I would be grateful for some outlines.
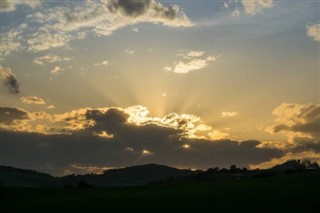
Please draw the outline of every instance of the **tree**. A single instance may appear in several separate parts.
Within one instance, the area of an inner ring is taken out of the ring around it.
[[[231,165],[229,170],[232,171],[238,170],[237,169],[236,165]]]

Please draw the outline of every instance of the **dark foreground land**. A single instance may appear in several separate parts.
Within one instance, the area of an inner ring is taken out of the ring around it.
[[[218,180],[190,180],[170,181],[142,186],[96,188],[98,187],[86,188],[24,188],[4,187],[0,188],[1,197],[0,206],[0,212],[72,212],[189,212],[304,212],[320,212],[320,170],[315,171],[307,171],[291,174],[281,174],[269,177],[240,179]]]

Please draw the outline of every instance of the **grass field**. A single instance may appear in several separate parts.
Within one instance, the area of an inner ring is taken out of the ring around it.
[[[310,172],[291,174],[284,174],[266,178],[236,180],[202,181],[175,182],[135,187],[90,188],[0,188],[1,192],[1,206],[0,212],[6,213],[15,212],[109,212],[304,212],[320,212],[320,171]]]

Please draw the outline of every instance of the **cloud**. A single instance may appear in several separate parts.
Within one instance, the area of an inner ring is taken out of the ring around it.
[[[182,12],[180,10],[179,6],[175,5],[171,5],[166,7],[160,3],[153,0],[134,0],[130,1],[124,0],[113,0],[109,1],[107,6],[110,12],[113,14],[130,17],[134,19],[139,22],[146,22],[161,23],[168,26],[183,26],[187,27],[193,25],[187,16]],[[141,19],[141,21],[138,20]]]
[[[135,0],[131,1],[121,0],[111,0],[108,6],[109,10],[113,13],[119,12],[125,15],[135,17],[139,16],[147,12],[147,11],[150,6],[151,1],[149,0]]]
[[[278,142],[263,142],[255,140],[247,140],[241,141],[226,139],[229,135],[204,124],[199,117],[194,115],[171,113],[163,117],[151,117],[147,108],[139,105],[126,108],[113,107],[105,108],[86,108],[78,109],[61,114],[49,114],[42,112],[29,112],[24,109],[1,107],[1,129],[3,133],[3,141],[7,152],[12,154],[6,158],[6,165],[30,168],[35,168],[58,175],[76,165],[81,170],[92,169],[127,166],[148,163],[157,163],[180,167],[190,167],[203,169],[214,166],[229,167],[232,163],[240,166],[265,167],[299,156],[319,160],[320,145],[313,140],[307,141],[303,138],[299,138],[303,141],[295,146],[284,146]],[[274,111],[274,115],[281,115],[276,121],[287,124],[293,121],[289,126],[293,128],[293,124],[310,119],[317,119],[319,107],[311,104],[303,105],[282,104],[280,108]],[[48,165],[56,170],[47,170]],[[306,131],[311,135],[310,131]]]
[[[94,63],[94,66],[108,66],[109,63],[106,59],[105,61]]]
[[[3,131],[3,143],[6,147],[6,151],[12,155],[7,155],[4,164],[19,167],[39,170],[51,173],[57,175],[62,175],[65,170],[72,164],[81,165],[90,165],[93,167],[121,167],[141,164],[152,163],[165,164],[170,166],[195,168],[204,169],[215,166],[228,167],[232,164],[237,164],[237,166],[247,166],[253,164],[257,164],[268,161],[274,158],[282,157],[285,154],[281,150],[266,148],[256,148],[261,143],[258,141],[242,141],[222,140],[214,142],[196,139],[187,139],[180,141],[172,135],[167,135],[166,132],[162,132],[162,138],[153,137],[146,127],[138,127],[130,130],[135,137],[138,133],[139,139],[135,138],[130,141],[128,137],[120,138],[103,138],[95,136],[77,135],[48,135],[29,133],[24,133]],[[54,167],[55,170],[48,170],[47,166]],[[161,131],[161,127],[157,127],[160,129],[152,129],[157,131]]]
[[[40,28],[40,30],[29,35],[27,40],[28,50],[34,51],[34,52],[46,50],[52,48],[67,46],[68,42],[72,40],[71,36],[66,33],[67,32],[61,31],[57,31],[50,29],[46,29],[46,28],[50,28],[48,24],[46,27],[42,28]]]
[[[152,155],[154,154],[150,151],[145,149],[143,151],[142,149],[142,154],[145,155]]]
[[[64,69],[59,66],[55,66],[51,71],[52,74],[57,75],[61,73]]]
[[[191,71],[202,69],[206,67],[208,65],[206,60],[200,59],[195,59],[187,62],[179,61],[177,65],[175,67],[173,72],[181,74],[188,73]]]
[[[14,94],[18,94],[19,92],[19,84],[14,73],[12,72],[10,68],[6,67],[0,67],[0,72],[2,81],[9,91],[10,93]]]
[[[70,164],[69,167],[68,167],[64,170],[64,174],[62,175],[80,174],[93,174],[91,173],[98,174],[103,174],[103,172],[107,170],[113,169],[116,167],[100,167],[81,164]]]
[[[318,24],[309,24],[306,26],[307,32],[307,34],[308,36],[316,41],[320,42],[320,23],[316,23]]]
[[[206,131],[212,132],[208,126],[201,124],[201,120],[198,116],[172,113],[162,118],[149,117],[147,109],[141,106],[134,106],[127,108],[87,108],[76,110],[62,114],[54,114],[50,115],[39,112],[26,112],[30,116],[29,120],[20,116],[21,120],[10,124],[1,124],[3,135],[3,141],[7,152],[12,154],[6,158],[6,165],[30,168],[35,168],[58,175],[62,173],[72,165],[89,165],[93,167],[119,167],[149,163],[155,163],[181,167],[190,167],[203,169],[214,166],[229,166],[236,163],[240,166],[246,166],[252,164],[258,164],[284,155],[283,150],[267,147],[259,147],[261,141],[239,141],[224,139],[217,140],[212,138],[197,136],[197,132]],[[39,132],[44,130],[40,123],[47,123],[46,132]],[[48,165],[55,168],[54,172],[47,169]],[[25,129],[13,129],[17,124]],[[24,130],[32,126],[33,132]],[[103,137],[108,135],[113,137]],[[23,127],[22,122],[25,122]]]
[[[74,1],[71,3],[44,9],[27,15],[26,22],[35,27],[27,28],[27,24],[22,24],[4,33],[1,33],[1,61],[14,51],[24,49],[35,52],[61,47],[68,48],[70,41],[84,39],[86,38],[88,34],[102,36],[108,36],[118,29],[144,22],[145,23],[161,24],[171,27],[190,27],[194,25],[181,9],[176,5],[164,6],[160,3],[153,0],[143,1],[114,1]],[[25,4],[34,7],[38,5],[40,1],[17,1],[13,2],[5,1],[1,1],[3,11],[13,10],[17,4]]]
[[[30,118],[32,118],[28,124],[30,128],[29,132],[39,133],[36,130],[36,125],[47,125],[49,131],[44,134],[72,134],[79,133],[87,135],[104,137],[113,135],[116,139],[119,135],[123,135],[123,131],[140,127],[141,129],[145,128],[151,131],[151,130],[155,129],[160,132],[163,131],[168,133],[172,133],[181,138],[202,139],[211,140],[213,135],[220,135],[219,138],[225,138],[221,136],[226,134],[216,130],[212,130],[212,127],[204,124],[200,117],[194,115],[171,113],[163,117],[150,117],[148,109],[139,105],[126,108],[110,107],[112,108],[84,108],[75,110],[61,114],[48,114],[44,112],[28,112]],[[25,102],[31,104],[45,104],[44,100],[33,96],[20,98]],[[20,130],[14,126],[6,127],[15,131],[19,131]],[[153,133],[161,138],[161,136],[156,132]],[[129,135],[129,131],[124,135]]]
[[[85,39],[87,35],[84,31],[79,31],[81,32],[77,32],[76,38],[79,40],[81,40]]]
[[[220,130],[215,130],[213,131],[208,134],[212,140],[219,140],[227,138],[229,135],[228,133],[224,133],[219,131]]]
[[[139,32],[139,29],[135,27],[134,27],[131,29],[135,32]]]
[[[38,134],[46,134],[49,130],[44,127],[44,126],[45,125],[32,123],[33,121],[37,120],[41,121],[46,117],[45,113],[39,112],[37,112],[31,113],[26,110],[20,108],[10,107],[0,107],[1,116],[0,121],[0,129],[2,134],[2,131],[22,132],[26,133],[31,132],[35,132]]]
[[[41,0],[13,0],[15,1],[9,0],[1,0],[0,3],[0,12],[11,12],[16,10],[16,6],[19,5],[25,5],[31,7],[33,9],[40,5],[41,4]]]
[[[240,16],[240,11],[237,7],[231,14],[231,16],[236,17]]]
[[[24,110],[19,108],[5,107],[0,107],[0,123],[11,124],[13,124],[15,120],[20,120],[29,119],[29,114],[28,112]]]
[[[261,169],[271,168],[276,165],[284,163],[290,160],[302,159],[306,159],[307,158],[308,160],[320,162],[320,156],[319,152],[309,151],[303,151],[301,152],[296,152],[298,153],[293,152],[289,152],[287,153],[283,156],[279,158],[273,158],[269,161],[264,162],[259,164],[254,165],[250,165],[250,168],[254,169],[257,168],[263,168]]]
[[[49,53],[49,54],[39,57],[34,58],[33,62],[36,64],[40,65],[44,65],[46,63],[52,63],[64,61],[69,61],[73,59],[72,57],[65,57],[61,58],[61,57],[52,53]]]
[[[27,104],[31,104],[44,105],[45,103],[46,102],[42,99],[38,97],[34,96],[22,96],[21,99],[22,102]]]
[[[131,55],[135,53],[135,50],[127,49],[125,49],[126,53]]]
[[[205,52],[203,51],[190,51],[186,53],[186,56],[191,57],[199,57],[203,56]]]
[[[162,69],[167,72],[168,72],[172,70],[172,68],[168,66],[166,66]]]
[[[48,109],[53,109],[57,108],[53,105],[49,105],[45,107]]]
[[[274,5],[274,4],[273,0],[249,0],[251,1],[245,0],[241,0],[241,2],[246,12],[251,15],[255,15],[263,10],[268,8],[272,8]]]
[[[320,141],[320,104],[294,104],[284,103],[280,105],[280,106],[273,110],[273,115],[276,116],[275,123],[273,126],[267,128],[267,131],[274,133],[281,133],[287,136],[291,142],[292,141],[299,140],[299,138],[307,138],[315,140]]]
[[[221,117],[225,118],[228,117],[233,117],[238,115],[240,113],[236,112],[229,112],[225,111],[227,112],[222,112],[221,115]]]
[[[189,52],[184,52],[177,55],[183,58],[174,66],[173,71],[174,73],[183,74],[189,73],[191,71],[203,69],[209,65],[209,62],[217,60],[215,59],[217,58],[210,56],[205,56],[205,52],[203,51],[187,51]],[[165,71],[170,71],[171,67],[164,67]]]
[[[176,5],[165,6],[155,0],[139,1],[138,0],[132,1],[115,0],[113,1],[74,1],[70,3],[56,6],[38,11],[28,15],[26,21],[34,28],[18,27],[14,28],[5,34],[1,36],[1,40],[3,57],[9,55],[12,51],[17,49],[22,46],[27,50],[36,52],[59,47],[68,47],[70,41],[82,39],[86,38],[88,34],[102,36],[107,36],[119,29],[127,26],[131,26],[140,23],[147,23],[160,24],[171,27],[190,27],[194,25],[182,10]],[[33,1],[35,6],[37,1]],[[30,5],[31,3],[24,3]]]
[[[24,23],[22,25],[21,23],[18,27],[11,29],[8,31],[0,34],[1,48],[0,47],[1,54],[0,59],[1,61],[5,59],[3,58],[7,56],[12,52],[17,51],[22,49],[22,44],[23,38],[22,34],[25,29],[26,29],[28,25]]]

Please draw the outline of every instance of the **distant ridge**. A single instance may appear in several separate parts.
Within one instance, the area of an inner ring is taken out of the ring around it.
[[[102,174],[71,175],[60,177],[54,177],[48,174],[42,173],[36,171],[5,166],[0,166],[0,186],[25,187],[61,187],[65,186],[74,187],[78,186],[80,182],[92,186],[97,186],[101,187],[108,186],[119,186],[142,185],[146,184],[150,182],[165,180],[172,178],[178,178],[193,175],[193,171],[185,169],[179,169],[167,166],[154,164],[147,164],[145,165],[141,165],[116,169],[107,170]]]
[[[48,174],[39,172],[33,170],[23,169],[6,166],[0,166],[0,187],[6,186],[21,187],[47,187],[58,186],[58,180],[54,177]]]
[[[179,169],[163,165],[153,164],[139,165],[116,169],[106,170],[101,174],[69,175],[61,177],[54,177],[50,175],[32,170],[13,168],[15,167],[0,166],[0,187],[98,187],[121,186],[130,186],[143,185],[154,182],[169,181],[173,180],[178,181],[182,179],[191,181],[210,180],[219,180],[251,178],[264,178],[283,173],[288,173],[312,170],[319,170],[319,166],[316,162],[312,162],[309,160],[290,160],[284,163],[265,170],[248,170],[245,168],[241,169],[232,164],[229,169],[210,168],[205,171],[192,171],[188,169]]]
[[[74,175],[63,177],[61,178],[69,182],[71,179],[74,182],[84,181],[93,185],[98,186],[110,186],[119,185],[123,186],[134,185],[142,185],[151,182],[170,179],[171,178],[178,178],[193,175],[191,174],[195,173],[190,170],[183,169],[179,169],[167,166],[154,164],[145,164],[147,165],[142,165],[127,167],[119,169],[113,169],[104,171],[104,173],[100,175],[91,174],[83,175]]]

